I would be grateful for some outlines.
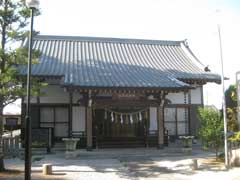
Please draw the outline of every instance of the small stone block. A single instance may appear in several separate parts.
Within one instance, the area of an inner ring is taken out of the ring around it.
[[[197,170],[198,168],[198,163],[197,159],[193,159],[192,162],[191,166],[192,170]]]
[[[51,175],[52,173],[52,164],[43,164],[42,168],[43,166],[43,175]]]

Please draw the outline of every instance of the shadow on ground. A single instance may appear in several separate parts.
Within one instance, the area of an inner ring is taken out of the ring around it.
[[[56,157],[52,158],[47,156],[45,158],[33,163],[32,180],[43,179],[56,180],[54,179],[63,180],[70,180],[72,176],[76,177],[80,177],[87,180],[89,175],[93,175],[99,178],[113,175],[114,177],[126,179],[147,178],[158,178],[162,176],[167,176],[169,177],[175,174],[185,175],[189,176],[194,175],[198,171],[193,171],[190,166],[192,158],[197,158],[189,156],[165,157],[136,156],[129,156],[114,158],[87,159],[83,159],[79,157],[75,159],[66,159],[63,157]],[[202,171],[224,171],[219,167],[223,164],[217,163],[204,157],[200,165],[199,170]],[[22,170],[15,173],[7,173],[9,174],[2,177],[0,173],[0,179],[13,180],[18,180],[23,179],[24,175],[22,166],[21,165]],[[43,163],[53,163],[53,175],[49,176],[43,176],[41,171]],[[200,159],[202,158],[196,157]]]
[[[10,170],[12,171],[1,172],[0,175],[0,179],[3,180],[23,180],[24,178],[24,173],[19,171],[16,172],[14,169],[14,171]],[[32,180],[41,180],[39,179],[44,180],[67,180],[63,177],[65,176],[59,175],[54,175],[56,174],[49,176],[45,176],[41,174],[43,173],[37,172],[33,172],[31,178],[32,176]]]
[[[166,166],[164,166],[164,163],[162,164],[157,163],[156,160],[154,160],[150,158],[144,158],[140,160],[139,159],[129,158],[121,158],[120,161],[128,170],[132,176],[146,178],[150,178],[159,177],[162,175],[178,174],[189,175],[193,175],[195,172],[190,169],[189,166],[190,165],[183,164],[179,164],[179,163],[175,165],[170,167]],[[168,160],[169,164],[175,161]]]

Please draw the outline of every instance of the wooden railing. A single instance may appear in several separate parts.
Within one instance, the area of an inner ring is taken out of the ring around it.
[[[2,141],[3,149],[3,153],[5,157],[17,157],[19,154],[19,150],[21,146],[20,137],[21,136],[9,137],[4,137],[3,135]]]
[[[32,128],[32,148],[46,148],[47,152],[50,152],[53,145],[53,139],[54,129],[52,128]],[[21,132],[22,147],[24,148],[24,141],[25,129],[22,129]]]

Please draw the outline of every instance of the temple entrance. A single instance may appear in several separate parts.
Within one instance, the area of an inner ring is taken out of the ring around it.
[[[148,109],[136,109],[132,110],[120,108],[113,109],[95,109],[93,116],[93,136],[97,137],[98,144],[100,148],[108,147],[108,148],[121,146],[122,147],[144,147],[146,143],[146,130],[149,125],[149,121],[148,114],[149,113]]]

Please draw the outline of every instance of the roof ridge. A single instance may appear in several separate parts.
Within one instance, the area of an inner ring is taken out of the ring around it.
[[[120,38],[102,37],[98,37],[80,36],[66,36],[48,35],[38,35],[34,37],[34,39],[43,40],[57,40],[76,41],[85,41],[90,42],[88,41],[95,42],[101,42],[124,43],[128,43],[145,44],[164,45],[176,46],[180,46],[184,41],[180,41],[162,40],[144,39]]]

